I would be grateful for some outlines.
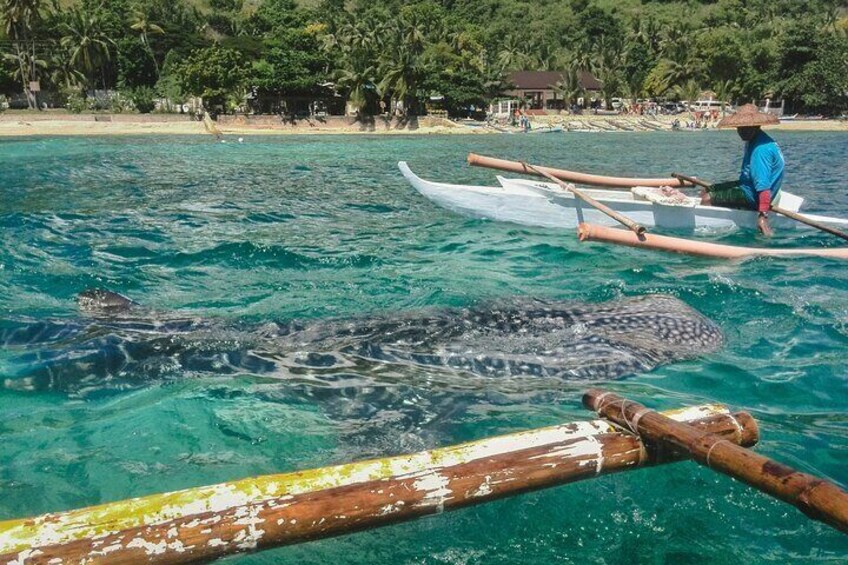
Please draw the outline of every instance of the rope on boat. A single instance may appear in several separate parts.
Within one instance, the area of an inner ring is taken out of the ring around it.
[[[809,517],[822,522],[844,533],[848,533],[848,493],[829,481],[801,472],[761,455],[752,452],[723,437],[675,421],[640,404],[601,390],[593,389],[584,394],[583,402],[586,407],[596,411],[602,416],[620,425],[633,426],[633,432],[638,434],[645,442],[658,442],[685,451],[698,463],[739,480],[761,491],[796,507]]]

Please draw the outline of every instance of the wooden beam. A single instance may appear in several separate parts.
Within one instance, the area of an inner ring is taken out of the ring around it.
[[[796,507],[809,517],[823,522],[844,533],[848,533],[848,493],[829,481],[801,472],[728,441],[724,438],[703,429],[699,430],[676,421],[635,402],[624,399],[613,393],[595,389],[587,392],[583,400],[586,407],[640,435],[644,441],[655,443],[658,447],[666,446],[689,453],[696,462],[732,477]]]
[[[399,522],[537,489],[680,459],[685,452],[654,452],[636,436],[600,419],[526,431],[424,452],[279,475],[272,475],[126,500],[65,512],[53,513],[27,519],[0,522],[0,563],[54,564],[61,563],[183,563],[215,559],[222,556],[338,535]],[[756,425],[746,414],[731,415],[723,406],[709,405],[666,413],[669,417],[747,446],[757,441]]]

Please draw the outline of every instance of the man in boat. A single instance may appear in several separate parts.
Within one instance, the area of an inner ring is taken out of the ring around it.
[[[739,180],[727,183],[714,184],[702,193],[702,204],[733,208],[757,210],[759,214],[757,224],[759,230],[766,236],[771,236],[772,232],[768,222],[768,213],[771,203],[777,195],[782,184],[785,163],[780,149],[775,141],[761,129],[761,126],[779,123],[778,118],[772,114],[760,112],[754,104],[745,104],[734,114],[724,117],[718,124],[717,128],[728,128],[735,127],[745,146]]]

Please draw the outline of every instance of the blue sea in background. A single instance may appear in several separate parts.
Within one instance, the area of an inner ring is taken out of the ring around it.
[[[0,521],[260,474],[276,473],[398,453],[592,417],[578,402],[585,387],[599,384],[659,410],[714,401],[752,412],[762,428],[758,451],[797,468],[848,485],[848,270],[843,262],[823,259],[763,259],[722,262],[577,241],[575,229],[551,230],[466,218],[440,208],[416,193],[396,170],[403,159],[423,178],[455,183],[495,184],[495,171],[467,167],[464,157],[471,152],[605,174],[664,177],[675,170],[717,181],[735,178],[743,147],[734,132],[441,136],[311,136],[247,137],[244,143],[216,143],[209,137],[8,138],[0,143],[0,324],[77,318],[76,293],[92,287],[113,289],[157,310],[238,323],[341,317],[470,304],[483,300],[522,296],[593,302],[652,293],[675,295],[718,323],[727,337],[722,351],[611,382],[533,381],[467,380],[460,372],[431,379],[418,368],[401,384],[351,368],[345,381],[305,380],[303,376],[173,370],[164,376],[134,379],[118,388],[94,381],[77,393],[27,388],[21,354],[50,355],[50,345],[0,347]],[[598,478],[372,531],[229,559],[233,563],[817,563],[848,563],[848,538],[745,486],[690,462]],[[807,198],[806,211],[848,218],[848,134],[774,132],[788,162],[784,188]],[[434,415],[424,430],[392,420],[372,391],[402,386],[406,394],[420,393],[423,411]],[[780,231],[771,244],[752,232],[706,234],[705,239],[744,245],[837,246],[840,240],[806,229]],[[320,391],[336,387],[352,407],[367,401],[386,425],[358,438],[359,423],[327,410]],[[286,394],[294,379],[317,394],[313,402]],[[463,387],[487,387],[487,392],[468,402]],[[426,404],[437,393],[440,404]]]

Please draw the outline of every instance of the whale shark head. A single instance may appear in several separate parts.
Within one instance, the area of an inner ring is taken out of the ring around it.
[[[131,310],[136,304],[129,298],[120,294],[110,291],[102,289],[88,289],[78,294],[76,298],[80,311],[88,315],[95,316],[101,315],[106,316],[125,313]]]

